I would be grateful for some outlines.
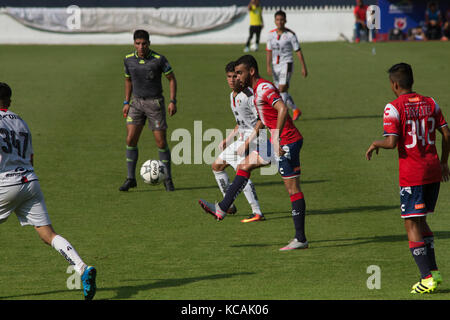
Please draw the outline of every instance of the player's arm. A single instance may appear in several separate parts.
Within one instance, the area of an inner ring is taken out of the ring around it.
[[[126,117],[127,117],[129,110],[129,106],[130,108],[129,102],[131,98],[132,90],[132,84],[131,77],[127,76],[125,78],[125,98],[123,108],[123,116]]]
[[[226,149],[226,147],[230,145],[230,143],[232,140],[236,135],[238,131],[239,126],[237,123],[236,126],[234,128],[227,137],[223,140],[219,146],[219,149],[222,150]]]
[[[441,157],[440,161],[442,170],[442,181],[447,182],[450,178],[450,173],[448,165],[448,161],[450,149],[450,130],[448,126],[444,126],[440,128],[438,128],[439,131],[442,135],[442,148]]]
[[[397,145],[399,137],[396,135],[387,135],[384,140],[380,140],[374,141],[366,152],[366,159],[369,160],[373,157],[372,156],[373,151],[377,151],[376,152],[377,155],[379,151],[379,148],[386,149],[394,149]]]
[[[272,76],[272,70],[271,66],[272,60],[272,50],[268,49],[266,51],[266,64],[267,74],[270,76]]]
[[[301,49],[300,49],[296,51],[296,54],[301,64],[302,68],[302,76],[306,78],[308,74],[307,68],[306,65],[305,59],[304,57]]]
[[[168,106],[168,111],[170,116],[174,115],[177,111],[176,103],[177,87],[177,82],[175,77],[174,72],[169,72],[171,73],[166,74],[166,78],[169,80],[170,96],[170,102]]]
[[[287,117],[288,113],[288,109],[282,99],[278,99],[273,105],[273,109],[274,107],[276,109],[278,113],[277,118],[277,124],[276,129],[272,134],[272,142],[274,146],[275,153],[277,153],[279,157],[285,153],[281,148],[280,145],[280,136],[285,124]]]

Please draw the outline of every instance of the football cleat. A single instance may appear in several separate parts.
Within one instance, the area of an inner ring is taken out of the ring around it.
[[[249,47],[245,47],[244,50],[245,54],[246,53],[250,51]]]
[[[265,219],[264,215],[260,214],[253,213],[247,218],[240,221],[243,223],[245,223],[259,221],[265,221]]]
[[[128,178],[127,178],[123,184],[119,189],[119,191],[127,191],[131,188],[133,188],[137,186],[137,184],[136,179]]]
[[[228,208],[227,214],[231,214],[233,215],[237,213],[237,209],[235,205],[233,203],[229,209]]]
[[[164,185],[166,189],[166,191],[175,191],[174,185],[172,180],[171,178],[167,178],[164,182]]]
[[[293,112],[293,118],[291,119],[296,120],[301,116],[302,113],[300,109],[294,109]]]
[[[438,286],[439,285],[443,282],[441,281],[443,281],[440,271],[436,270],[435,271],[431,271],[432,276]]]
[[[281,251],[285,251],[297,249],[304,249],[308,248],[308,241],[302,242],[298,241],[295,237],[294,239],[290,241],[288,245],[279,249]]]
[[[211,203],[206,201],[202,199],[200,199],[199,202],[200,206],[204,209],[204,211],[210,214],[215,217],[218,221],[223,220],[226,214],[219,206],[218,203]]]
[[[83,273],[81,277],[81,278],[83,285],[83,292],[85,300],[91,300],[94,298],[96,291],[96,270],[93,266],[88,266]]]
[[[411,293],[415,294],[418,293],[420,294],[431,293],[437,288],[437,284],[433,277],[428,277],[430,278],[422,279],[413,286],[412,289]]]

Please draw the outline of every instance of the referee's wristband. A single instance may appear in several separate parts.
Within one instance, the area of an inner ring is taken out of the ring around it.
[[[128,103],[130,102],[125,100],[123,103],[123,105],[125,105],[130,104]]]

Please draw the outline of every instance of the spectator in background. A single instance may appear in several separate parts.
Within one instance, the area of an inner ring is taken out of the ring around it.
[[[249,13],[250,19],[250,24],[249,35],[244,52],[250,52],[250,44],[254,34],[256,37],[256,42],[255,51],[257,51],[259,47],[260,37],[261,31],[264,25],[263,21],[262,12],[262,7],[259,0],[251,0],[248,6]]]
[[[440,10],[439,9],[436,3],[436,2],[433,1],[428,4],[428,7],[425,13],[425,17],[426,35],[429,40],[437,40],[441,38],[442,19]]]
[[[442,32],[443,34],[441,40],[448,41],[450,38],[450,10],[449,8],[446,12],[446,20],[444,24],[444,26]]]
[[[413,41],[422,41],[427,40],[427,38],[421,26],[419,26],[415,28],[411,28],[409,31],[408,40]]]
[[[398,28],[394,28],[390,30],[389,35],[389,39],[390,41],[394,41],[405,40],[405,36],[403,32]]]
[[[369,30],[366,23],[366,17],[368,6],[363,4],[363,0],[356,0],[356,5],[354,9],[355,23],[355,42],[358,43],[360,42],[361,31],[364,31],[368,38],[369,33]],[[371,30],[372,34],[372,39],[375,40],[373,36],[373,30]]]

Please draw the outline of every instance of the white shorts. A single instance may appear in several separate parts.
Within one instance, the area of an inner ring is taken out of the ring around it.
[[[291,63],[272,64],[272,69],[274,85],[278,88],[280,84],[281,85],[289,85],[290,79],[292,75],[293,71],[293,66],[295,65],[291,62]]]
[[[51,224],[39,182],[36,180],[26,183],[12,186],[0,187],[0,223],[5,222],[14,211],[21,225],[43,226]]]
[[[237,154],[239,147],[243,145],[245,141],[243,140],[238,140],[229,145],[224,151],[223,149],[222,153],[217,157],[223,160],[230,165],[236,170],[238,165],[245,160],[246,156],[242,156]],[[258,139],[251,142],[247,154],[249,154],[252,152],[267,154],[267,146],[266,139]],[[258,144],[257,141],[265,141],[263,142]]]

